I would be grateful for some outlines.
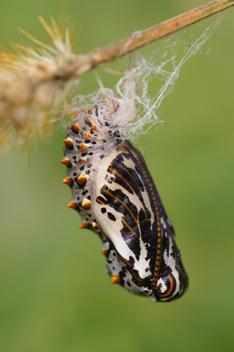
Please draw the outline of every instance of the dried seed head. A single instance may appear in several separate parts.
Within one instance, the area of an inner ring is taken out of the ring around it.
[[[34,95],[35,102],[41,107],[45,108],[49,106],[55,94],[58,87],[56,83],[56,82],[51,81],[53,82],[49,82],[41,83],[36,89]]]
[[[134,141],[139,135],[147,133],[152,126],[159,122],[156,113],[160,107],[163,99],[172,91],[184,63],[193,55],[200,51],[202,46],[211,35],[219,23],[220,18],[209,27],[192,45],[188,45],[188,50],[178,63],[174,49],[177,45],[170,40],[162,43],[162,48],[151,56],[148,62],[139,55],[132,55],[130,68],[119,81],[114,90],[108,89],[100,89],[98,93],[91,94],[86,97],[76,97],[70,101],[66,101],[66,97],[76,81],[78,76],[95,66],[91,58],[100,58],[102,50],[86,55],[76,57],[72,52],[69,33],[67,28],[62,35],[52,17],[50,26],[41,18],[39,19],[52,40],[52,47],[37,40],[27,33],[22,31],[26,35],[40,47],[36,50],[20,45],[14,45],[18,55],[4,53],[0,55],[0,109],[0,146],[15,140],[15,143],[25,141],[39,133],[44,134],[47,130],[52,131],[54,125],[45,122],[60,120],[69,112],[75,111],[79,108],[102,104],[104,100],[111,110],[112,123],[117,122],[120,131],[125,137]],[[148,93],[148,83],[154,76],[161,79],[162,85],[155,97],[150,97]],[[88,112],[86,117],[87,123],[91,122]],[[77,108],[77,100],[79,100],[79,105]],[[161,55],[162,51],[166,55]]]
[[[51,118],[51,110],[53,105],[53,120],[59,112],[66,110],[66,97],[71,87],[76,83],[73,76],[72,84],[63,73],[67,64],[72,62],[75,56],[72,52],[68,28],[62,34],[60,32],[53,17],[49,26],[41,17],[40,21],[52,40],[53,46],[50,46],[37,40],[27,33],[22,31],[26,35],[40,47],[36,50],[20,45],[13,45],[18,54],[4,53],[0,54],[0,135],[0,146],[12,143],[16,143],[20,140],[25,142],[30,137],[37,134],[37,132],[44,134],[46,129],[51,130],[52,125],[49,122]]]

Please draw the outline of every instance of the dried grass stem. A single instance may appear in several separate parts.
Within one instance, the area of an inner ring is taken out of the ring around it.
[[[110,62],[126,55],[150,43],[158,40],[177,31],[234,5],[234,0],[215,0],[141,32],[137,32],[118,42],[84,55],[75,56],[72,51],[69,32],[68,28],[62,34],[52,17],[50,26],[41,17],[39,20],[53,41],[53,47],[39,41],[23,31],[30,39],[40,47],[36,50],[19,45],[14,45],[18,55],[2,53],[0,57],[2,65],[0,67],[0,145],[7,145],[29,140],[36,132],[35,126],[41,126],[64,108],[65,98],[79,76],[104,63]],[[42,128],[40,133],[45,134]]]
[[[201,6],[185,13],[140,32],[135,33],[123,40],[92,52],[83,56],[77,57],[71,65],[64,72],[66,76],[72,76],[75,74],[79,76],[101,64],[109,62],[126,55],[146,45],[178,31],[193,24],[234,5],[234,0],[215,0]]]

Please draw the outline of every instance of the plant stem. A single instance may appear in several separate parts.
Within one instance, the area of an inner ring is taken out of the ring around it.
[[[234,0],[215,0],[210,2],[192,10],[149,28],[141,32],[137,32],[122,40],[82,56],[78,56],[70,66],[65,69],[65,72],[61,72],[62,75],[67,76],[68,80],[72,76],[76,75],[79,76],[104,63],[111,62],[116,59],[124,56],[146,45],[178,31],[193,24],[234,5]]]

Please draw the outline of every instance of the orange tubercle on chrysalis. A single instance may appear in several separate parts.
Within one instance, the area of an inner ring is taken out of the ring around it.
[[[71,127],[73,132],[78,133],[80,129],[80,128],[77,123],[74,123],[74,125],[73,123]]]
[[[70,166],[71,165],[71,161],[69,159],[65,158],[61,160],[61,163],[67,166]]]
[[[88,148],[85,144],[81,144],[80,147],[81,151],[82,150],[88,149]]]
[[[71,202],[66,206],[73,209],[76,209],[77,208],[77,204],[75,202]]]
[[[66,147],[70,148],[73,147],[73,142],[69,139],[65,139],[64,138],[63,143],[65,143]]]
[[[72,183],[72,178],[68,177],[64,179],[63,180],[62,182],[70,186]]]
[[[83,209],[88,210],[91,208],[91,204],[89,200],[86,200],[82,202],[81,205]]]
[[[83,175],[81,175],[77,177],[77,181],[79,185],[82,185],[87,182],[87,177],[84,173]]]
[[[112,281],[110,281],[114,284],[120,284],[121,282],[120,276],[118,275],[113,275],[112,277]]]

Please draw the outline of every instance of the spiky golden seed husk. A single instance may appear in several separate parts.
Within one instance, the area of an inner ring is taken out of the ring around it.
[[[39,19],[44,28],[50,36],[54,46],[52,46],[42,43],[23,31],[29,38],[39,46],[36,50],[19,45],[13,45],[18,54],[6,53],[0,54],[0,146],[8,147],[18,143],[26,142],[32,137],[53,130],[54,120],[59,117],[59,111],[66,110],[66,97],[73,86],[76,82],[73,76],[68,78],[64,72],[64,68],[74,60],[75,56],[72,51],[68,29],[65,29],[64,34],[60,33],[56,23],[52,17],[50,26],[41,17]],[[53,114],[53,122],[50,121]]]

